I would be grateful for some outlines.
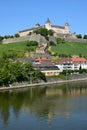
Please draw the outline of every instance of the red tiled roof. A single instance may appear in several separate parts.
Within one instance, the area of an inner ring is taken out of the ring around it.
[[[78,57],[75,57],[71,58],[72,62],[87,62],[87,59],[83,58],[78,58],[80,57],[76,58]]]
[[[40,58],[36,59],[36,61],[43,62],[48,61],[52,61],[50,59],[44,58]]]
[[[58,61],[59,64],[64,64],[71,63],[71,58],[59,58]]]

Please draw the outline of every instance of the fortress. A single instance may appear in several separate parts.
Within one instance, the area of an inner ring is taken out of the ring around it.
[[[40,28],[45,28],[49,30],[53,30],[54,32],[54,36],[53,34],[54,38],[53,39],[57,38],[55,37],[65,38],[66,41],[71,42],[87,42],[87,40],[85,39],[79,39],[76,37],[76,33],[72,33],[71,35],[69,28],[69,24],[67,23],[66,22],[64,26],[62,26],[52,25],[49,19],[49,17],[45,23],[45,25],[41,26],[38,22],[35,26],[35,27],[24,30],[22,30],[18,32],[17,33],[21,36],[17,38],[13,37],[15,38],[3,39],[2,44],[6,44],[16,42],[18,42],[30,40],[35,40],[40,43],[43,41],[43,37],[42,39],[41,35],[37,35],[34,33],[32,32]]]
[[[28,29],[20,31],[17,33],[21,36],[20,37],[29,35],[31,33],[35,30],[39,28],[45,28],[49,30],[53,30],[54,32],[54,33],[58,34],[62,34],[67,35],[65,34],[70,34],[69,28],[69,24],[67,23],[66,22],[64,26],[60,26],[52,25],[49,19],[49,17],[45,23],[45,25],[41,26],[40,25],[38,22],[35,26],[35,27]]]

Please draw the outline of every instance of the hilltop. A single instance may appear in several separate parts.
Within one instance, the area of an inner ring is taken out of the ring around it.
[[[65,42],[63,43],[51,45],[49,44],[48,52],[46,49],[46,53],[47,51],[48,53],[53,55],[54,56],[65,56],[63,55],[67,56],[71,56],[74,55],[83,56],[87,57],[87,43],[73,42]],[[36,52],[36,48],[38,48],[38,46],[34,47],[30,46],[27,46],[28,42],[29,41],[23,41],[19,42],[16,42],[8,44],[0,44],[0,56],[1,58],[3,53],[10,54],[12,54],[13,53],[18,55],[18,57],[24,57],[29,56],[31,52],[35,52],[34,53]],[[53,40],[54,41],[55,41],[54,37]],[[46,41],[45,45],[47,43]],[[49,49],[50,47],[50,51]],[[39,45],[40,47],[40,44]]]
[[[21,36],[18,34],[15,35],[18,37],[14,37],[5,39],[2,40],[2,45],[1,43],[0,47],[1,52],[0,50],[1,57],[3,53],[7,53],[9,55],[17,55],[17,57],[23,57],[30,56],[31,54],[31,52],[45,54],[43,53],[48,53],[52,55],[50,56],[59,56],[57,57],[64,56],[70,56],[77,55],[81,57],[87,57],[87,52],[86,54],[87,46],[87,39],[85,39],[77,38],[75,34],[71,35],[72,34],[57,34],[56,32],[56,36],[54,31],[50,29],[50,30],[41,27],[41,28],[36,29],[32,32],[25,36]],[[24,33],[24,31],[21,32]]]

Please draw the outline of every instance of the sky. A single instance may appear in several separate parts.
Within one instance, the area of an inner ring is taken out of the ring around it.
[[[87,0],[1,0],[0,3],[0,36],[11,35],[13,35],[19,31],[22,30],[34,27],[37,22],[39,22],[40,25],[44,25],[48,17],[50,20],[52,25],[64,26],[66,22],[68,22],[70,27],[70,32],[72,33],[76,32],[78,34],[82,34],[82,35],[86,34],[87,36],[87,13],[86,15],[87,9]]]

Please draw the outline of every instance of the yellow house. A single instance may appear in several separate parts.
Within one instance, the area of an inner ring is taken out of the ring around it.
[[[54,63],[47,61],[45,62],[41,62],[33,65],[35,69],[40,70],[43,74],[44,72],[45,76],[54,76],[59,75],[60,71],[58,67],[57,66],[56,67]]]

